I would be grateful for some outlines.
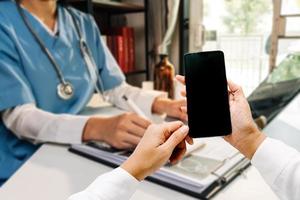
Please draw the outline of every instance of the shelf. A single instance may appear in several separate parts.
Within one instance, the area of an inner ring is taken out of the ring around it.
[[[132,71],[133,72],[124,73],[126,77],[137,75],[142,75],[146,77],[146,80],[149,80],[150,75],[149,74],[149,58],[148,51],[149,47],[148,24],[148,10],[147,12],[148,4],[148,0],[141,0],[141,3],[127,3],[118,1],[96,0],[68,0],[69,4],[82,11],[90,14],[94,16],[97,23],[101,28],[104,33],[107,30],[112,26],[111,19],[114,15],[123,14],[129,14],[133,13],[133,14],[137,13],[142,14],[144,19],[145,35],[145,68],[147,69]]]
[[[291,17],[300,17],[300,14],[282,14],[284,15],[280,15],[280,17],[286,17],[284,18]]]
[[[282,39],[300,39],[300,36],[280,36],[277,38]]]
[[[148,72],[145,70],[138,70],[140,71],[136,71],[125,73],[126,76],[129,76],[141,74],[145,74]]]
[[[94,10],[98,11],[102,11],[106,13],[113,14],[119,14],[132,13],[145,12],[145,7],[142,5],[130,3],[118,2],[112,1],[96,0],[92,0]],[[87,1],[85,0],[71,0],[72,3],[84,3]]]

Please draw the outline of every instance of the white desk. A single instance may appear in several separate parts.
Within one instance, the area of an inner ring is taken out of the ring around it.
[[[32,157],[29,161],[24,164],[14,175],[0,190],[0,200],[60,200],[67,199],[68,196],[85,188],[90,183],[100,174],[104,173],[112,169],[109,167],[68,152],[67,147],[47,144],[42,146]],[[217,195],[213,200],[277,200],[277,198],[255,169],[251,166],[244,176],[239,177]],[[189,200],[196,199],[191,197],[150,182],[144,181],[132,198],[134,200],[183,200],[181,199]]]
[[[67,147],[58,145],[46,144],[41,147],[14,175],[0,190],[0,199],[3,200],[60,200],[67,199],[68,196],[84,189],[89,184],[99,175],[112,169],[109,167],[68,152]],[[240,176],[213,198],[215,200],[279,200],[268,186],[254,167],[250,167],[245,173],[245,176]],[[189,200],[196,199],[191,197],[167,188],[144,180],[132,198],[134,200],[183,200]],[[277,126],[282,126],[275,120],[267,132],[279,130]]]

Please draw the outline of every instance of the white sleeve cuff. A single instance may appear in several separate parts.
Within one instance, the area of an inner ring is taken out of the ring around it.
[[[118,200],[123,199],[125,200],[130,199],[136,190],[140,182],[136,179],[126,171],[120,167],[108,173],[104,174],[100,176],[85,190],[81,192],[70,197],[69,200],[80,200],[84,199],[103,200]]]
[[[33,142],[37,143],[42,142],[68,143],[74,144],[78,144],[82,142],[82,134],[86,123],[89,118],[88,116],[77,116],[66,114],[55,114],[38,109],[35,105],[31,104],[25,104],[5,111],[2,118],[4,123],[7,128],[16,134],[20,138],[25,138]]]
[[[61,123],[59,127],[57,136],[55,140],[59,143],[76,144],[81,144],[82,142],[82,136],[85,126],[87,122],[90,117],[88,116],[77,116],[65,115],[63,118],[63,122]]]
[[[257,168],[261,175],[262,175],[269,185],[273,186],[274,183],[288,164],[298,153],[296,150],[288,146],[282,142],[274,139],[268,138],[266,138],[263,142],[258,148],[253,157],[251,161],[252,164]]]

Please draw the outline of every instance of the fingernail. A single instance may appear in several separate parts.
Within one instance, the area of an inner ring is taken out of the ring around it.
[[[185,124],[183,122],[178,120],[179,121],[175,121],[179,124],[180,124],[180,128],[181,127]]]
[[[180,128],[180,132],[183,134],[185,134],[189,131],[189,127],[185,125]]]

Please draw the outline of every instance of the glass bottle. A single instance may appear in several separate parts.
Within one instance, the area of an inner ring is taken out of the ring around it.
[[[162,54],[164,55],[160,55],[160,62],[155,66],[154,77],[154,89],[167,92],[169,97],[169,98],[173,99],[174,97],[174,76],[175,72],[174,71],[174,67],[172,63],[170,63],[168,55]]]

